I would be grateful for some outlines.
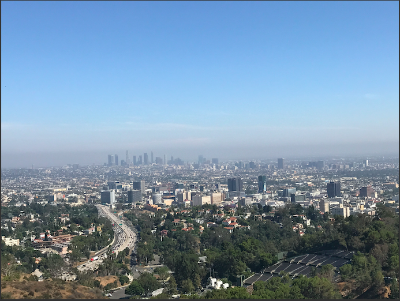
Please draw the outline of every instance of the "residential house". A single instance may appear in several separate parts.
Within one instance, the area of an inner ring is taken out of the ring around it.
[[[218,227],[218,225],[216,223],[212,222],[208,222],[207,224],[207,228],[214,227]]]
[[[234,228],[235,227],[223,227],[229,231],[229,233],[232,233]]]

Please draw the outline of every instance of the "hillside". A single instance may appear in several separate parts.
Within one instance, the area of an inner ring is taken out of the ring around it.
[[[76,283],[65,282],[60,280],[50,281],[42,281],[44,282],[21,280],[23,281],[2,281],[1,286],[1,298],[4,299],[56,299],[109,299],[102,295],[102,291],[96,287],[94,289],[80,285]]]

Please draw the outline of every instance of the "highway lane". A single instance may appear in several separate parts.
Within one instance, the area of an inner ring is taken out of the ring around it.
[[[117,245],[115,247],[113,251],[117,254],[126,248],[129,248],[130,250],[134,247],[137,240],[136,233],[126,225],[125,221],[124,221],[116,216],[115,215],[115,214],[111,212],[109,207],[101,205],[95,205],[99,208],[104,212],[106,217],[112,221],[117,227],[117,233],[121,234],[118,239],[117,241]]]
[[[114,224],[113,228],[114,232],[114,241],[111,245],[110,243],[113,253],[117,254],[122,251],[126,248],[133,249],[137,240],[136,234],[133,230],[128,227],[124,221],[113,214],[107,206],[101,205],[96,205],[100,216],[103,216],[107,218]],[[95,254],[100,259],[93,261],[89,260],[76,267],[79,271],[96,270],[103,261],[105,257],[108,250],[108,247]]]

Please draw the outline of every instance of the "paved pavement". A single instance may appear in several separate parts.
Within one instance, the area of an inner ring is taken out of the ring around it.
[[[113,242],[111,246],[114,253],[117,254],[126,248],[132,249],[135,245],[137,239],[136,234],[130,227],[126,225],[126,222],[116,216],[111,212],[109,207],[97,204],[96,206],[99,211],[99,215],[103,216],[109,219],[114,225],[114,232],[115,234]],[[99,259],[95,261],[89,260],[77,266],[78,271],[96,270],[103,261],[101,255],[105,254],[108,248],[96,253],[96,257],[98,255]]]
[[[146,266],[144,265],[135,265],[131,267],[133,278],[136,279],[141,275],[139,274],[146,272],[153,273],[155,268],[165,266],[162,264],[160,264],[160,259],[159,255],[154,255],[154,260],[148,263],[150,264]]]
[[[125,288],[120,288],[113,292],[109,298],[112,299],[117,299],[128,298],[132,295],[126,295],[125,292]]]

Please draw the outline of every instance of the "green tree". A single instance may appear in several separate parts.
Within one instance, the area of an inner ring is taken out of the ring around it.
[[[182,292],[185,293],[189,293],[193,292],[195,288],[194,287],[192,281],[189,279],[187,279],[182,281]]]
[[[339,269],[342,281],[347,281],[351,276],[352,278],[352,265],[348,264],[346,264],[339,268]]]
[[[151,292],[159,288],[160,286],[159,282],[157,280],[152,274],[145,272],[146,273],[142,273],[137,280],[144,290],[144,292],[146,295]]]
[[[195,274],[194,281],[193,279],[193,284],[195,289],[200,289],[201,287],[201,281],[200,276],[199,274]]]
[[[398,299],[400,298],[399,291],[399,283],[398,281],[393,279],[391,282],[390,288],[391,292],[390,291],[389,298],[392,299]]]
[[[119,278],[119,282],[120,280],[121,285],[125,285],[124,284],[129,282],[129,278],[128,277],[124,275],[120,275]]]
[[[125,289],[125,293],[131,295],[143,295],[145,291],[138,281],[136,280],[135,280]]]
[[[169,271],[168,267],[164,266],[162,267],[158,267],[154,269],[154,274],[158,274],[160,277],[160,279],[164,280],[168,278],[169,273],[167,272]]]
[[[177,284],[174,277],[171,275],[169,280],[168,282],[167,289],[167,293],[171,295],[173,294],[177,294]]]
[[[328,280],[333,281],[334,273],[334,271],[335,267],[333,265],[329,264],[322,266],[320,273],[321,276],[328,279]]]

